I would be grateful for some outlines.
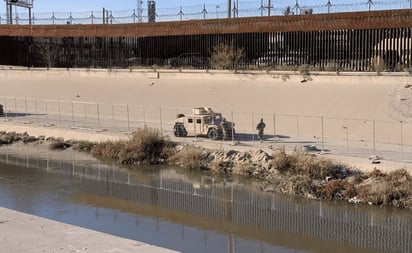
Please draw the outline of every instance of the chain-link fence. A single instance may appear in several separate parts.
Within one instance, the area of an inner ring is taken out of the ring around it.
[[[137,128],[148,127],[160,130],[162,134],[183,142],[201,141],[206,145],[215,148],[233,148],[246,149],[250,148],[273,149],[283,148],[287,150],[302,149],[306,151],[367,158],[373,156],[378,156],[382,159],[412,163],[412,124],[405,122],[375,120],[371,119],[338,118],[319,116],[253,113],[247,112],[221,111],[222,115],[229,121],[235,123],[235,131],[224,140],[212,140],[207,138],[205,132],[200,132],[201,127],[194,127],[194,133],[186,137],[175,137],[175,119],[178,114],[192,115],[192,108],[153,107],[124,104],[111,104],[95,102],[65,101],[10,97],[0,97],[0,102],[3,106],[4,111],[3,120],[19,123],[67,128],[72,128],[123,133],[131,133]],[[258,139],[256,126],[260,119],[264,120],[266,126],[262,143]]]
[[[308,201],[296,200],[273,193],[269,194],[261,192],[258,184],[250,184],[244,185],[219,181],[212,177],[204,175],[195,176],[175,171],[169,174],[167,170],[159,172],[135,169],[131,170],[120,168],[114,165],[103,164],[88,158],[76,157],[80,154],[70,150],[62,152],[43,149],[29,145],[18,144],[0,147],[0,162],[30,168],[39,168],[45,170],[49,173],[57,173],[73,177],[81,178],[84,184],[78,185],[79,189],[88,193],[119,200],[125,200],[123,207],[127,207],[127,201],[131,201],[132,205],[141,204],[170,211],[169,214],[176,223],[176,213],[184,213],[184,224],[204,229],[206,234],[210,229],[210,223],[216,231],[226,231],[228,226],[249,226],[246,235],[242,232],[242,238],[262,234],[261,239],[271,231],[280,231],[291,234],[299,233],[313,239],[340,242],[360,247],[379,250],[383,252],[411,252],[412,247],[411,242],[412,225],[409,217],[399,213],[389,215],[381,210],[348,207],[341,203],[330,205],[324,201]],[[204,227],[204,223],[199,216],[208,218],[208,227]],[[163,224],[156,222],[156,230]],[[270,247],[266,250],[260,252],[273,252]],[[238,239],[236,244],[241,245],[243,240]],[[128,212],[132,209],[115,209]],[[98,221],[104,216],[95,215]],[[116,218],[118,214],[116,210],[112,215]]]
[[[168,21],[210,19],[220,18],[235,17],[271,16],[280,15],[290,15],[313,14],[364,11],[402,9],[411,8],[412,0],[393,0],[387,1],[357,0],[353,1],[343,0],[324,0],[320,1],[312,0],[285,0],[241,1],[235,0],[229,6],[227,2],[221,0],[214,4],[206,3],[202,5],[184,6],[177,6],[173,8],[163,8],[159,5],[155,13],[155,17],[156,21]],[[37,13],[34,5],[31,17],[31,24],[92,24],[105,23],[112,24],[131,23],[148,22],[149,18],[148,10],[147,6],[140,9],[118,10],[99,10],[79,12],[59,12]],[[29,13],[24,9],[19,8],[14,11],[11,17],[13,24],[29,24],[30,20]],[[7,14],[1,12],[0,17],[0,24],[7,24]]]

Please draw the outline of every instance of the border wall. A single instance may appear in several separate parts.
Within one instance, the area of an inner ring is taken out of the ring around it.
[[[312,69],[323,71],[409,71],[411,67],[412,37],[412,10],[391,10],[383,11],[327,14],[240,18],[234,19],[221,19],[129,24],[71,25],[0,25],[0,64],[32,67],[93,68],[124,68],[137,67],[168,68],[223,69],[270,69],[281,70]]]

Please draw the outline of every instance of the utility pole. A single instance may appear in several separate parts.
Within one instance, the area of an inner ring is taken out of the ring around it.
[[[295,15],[299,15],[298,12],[300,8],[298,1],[299,0],[296,0],[296,3],[294,7],[295,9]]]
[[[227,4],[228,12],[228,18],[231,18],[231,9],[232,11],[231,4],[231,0],[228,0]]]
[[[263,13],[265,8],[263,4],[263,0],[261,0],[261,5],[259,9],[261,12],[261,16],[263,16]]]
[[[331,0],[328,0],[328,3],[326,5],[328,9],[328,13],[330,13],[330,8],[331,10],[332,5],[330,1]]]
[[[234,18],[238,17],[238,0],[234,0],[233,3],[233,16]]]
[[[178,14],[179,17],[180,15],[180,20],[182,21],[184,14],[182,10],[182,6],[180,6],[180,10]]]
[[[372,0],[368,0],[368,2],[367,2],[369,6],[369,11],[371,11],[371,6],[374,4]]]
[[[203,16],[203,19],[206,19],[206,14],[208,13],[206,9],[205,4],[204,4],[202,12]]]
[[[143,18],[143,1],[141,0],[137,0],[137,4],[138,16],[137,14],[138,18],[138,22],[142,22]]]

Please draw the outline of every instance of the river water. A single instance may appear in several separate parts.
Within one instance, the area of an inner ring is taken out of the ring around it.
[[[188,253],[225,252],[232,253],[271,252],[290,253],[317,252],[321,253],[358,252],[391,252],[407,253],[412,252],[412,212],[408,211],[350,204],[341,202],[309,200],[259,191],[259,182],[244,181],[232,178],[220,178],[206,173],[190,172],[173,167],[143,167],[123,168],[113,164],[100,162],[92,157],[69,149],[64,151],[49,151],[45,145],[19,144],[0,147],[0,206],[75,225]]]

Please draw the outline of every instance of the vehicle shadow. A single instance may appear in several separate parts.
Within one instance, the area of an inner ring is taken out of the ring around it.
[[[43,116],[47,114],[38,114],[22,113],[5,112],[2,114],[0,114],[0,117],[7,118],[13,118],[24,117],[39,116]]]
[[[234,139],[237,141],[254,141],[259,140],[259,137],[257,135],[257,134],[236,133]],[[277,141],[281,141],[286,139],[290,139],[290,137],[285,135],[275,135],[277,136],[271,135],[263,135],[263,141],[275,140],[274,139],[274,137]],[[227,139],[231,139],[230,137]]]

